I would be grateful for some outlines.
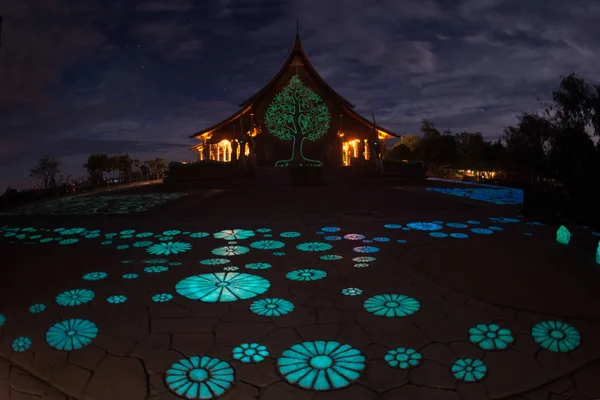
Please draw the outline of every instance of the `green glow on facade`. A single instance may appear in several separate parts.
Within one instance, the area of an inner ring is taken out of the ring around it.
[[[165,381],[168,388],[176,395],[188,399],[212,399],[223,395],[232,385],[235,379],[235,372],[231,365],[227,362],[216,358],[205,356],[194,356],[182,359],[172,365],[170,369],[165,372]]]
[[[250,311],[257,315],[271,317],[276,317],[288,314],[294,310],[294,304],[287,300],[279,298],[267,298],[254,301],[250,306]]]
[[[277,161],[275,166],[288,166],[292,164],[322,166],[320,161],[306,158],[303,153],[303,144],[305,140],[315,141],[325,135],[329,129],[331,117],[326,104],[316,93],[302,83],[298,75],[294,75],[287,86],[275,96],[266,111],[264,116],[265,124],[270,133],[282,140],[292,141],[290,159]]]
[[[356,349],[349,345],[331,341],[316,341],[296,344],[284,351],[277,362],[280,373],[287,382],[308,390],[323,391],[346,387],[359,378],[366,366],[365,357]]]
[[[175,287],[177,293],[187,298],[194,300],[211,303],[220,302],[229,302],[248,299],[265,293],[271,285],[268,280],[259,276],[244,273],[230,272],[219,272],[215,273],[197,275],[186,278],[178,282]]]
[[[363,305],[368,312],[378,316],[391,317],[404,317],[416,313],[420,308],[420,303],[415,299],[404,295],[396,294],[384,294],[380,295],[377,295],[366,300]]]
[[[451,371],[456,379],[466,382],[475,382],[480,380],[484,378],[487,372],[487,368],[481,360],[468,358],[464,358],[462,359],[457,359],[451,367]]]
[[[384,357],[384,359],[389,366],[393,368],[406,369],[413,368],[417,366],[421,363],[422,357],[420,353],[413,349],[409,348],[400,347],[395,349],[389,350]]]
[[[48,345],[58,350],[67,351],[78,350],[90,344],[97,336],[99,331],[96,325],[91,321],[80,319],[70,319],[58,323],[49,328],[46,334],[46,341]]]
[[[262,361],[270,354],[266,346],[255,343],[243,343],[233,349],[232,353],[232,357],[237,360],[243,363],[257,363]]]
[[[579,331],[572,326],[561,321],[544,321],[535,325],[531,330],[531,334],[535,342],[539,344],[540,346],[553,352],[560,352],[565,353],[575,350],[581,343],[581,337]]]
[[[469,329],[469,340],[474,344],[487,351],[494,350],[505,350],[514,340],[512,333],[509,329],[503,328],[496,324],[479,324]]]

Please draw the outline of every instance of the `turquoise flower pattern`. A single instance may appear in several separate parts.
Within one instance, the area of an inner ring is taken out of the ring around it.
[[[133,247],[140,248],[142,248],[147,247],[152,245],[154,243],[151,241],[139,241],[133,243]]]
[[[377,295],[366,300],[363,305],[367,311],[377,316],[392,317],[403,317],[414,314],[416,312],[420,309],[420,304],[416,299],[400,294],[380,294],[382,295]]]
[[[353,248],[353,251],[359,253],[374,253],[379,252],[380,249],[374,246],[359,246]]]
[[[409,348],[400,347],[395,349],[389,350],[384,357],[384,359],[389,366],[393,368],[406,369],[412,368],[418,366],[421,362],[422,357],[420,353],[413,349]]]
[[[143,268],[143,271],[147,273],[160,273],[168,271],[170,269],[166,266],[159,266],[154,265],[150,266]]]
[[[297,270],[291,271],[286,274],[286,278],[291,280],[298,281],[312,281],[321,279],[325,278],[327,274],[325,271],[316,269],[301,269]]]
[[[137,279],[139,276],[138,274],[134,273],[127,273],[122,276],[123,279],[129,279],[129,280],[133,279]]]
[[[29,337],[21,336],[13,340],[11,347],[14,352],[23,352],[27,350],[31,347],[32,343],[31,339]]]
[[[224,247],[219,247],[212,250],[212,254],[219,256],[234,256],[243,254],[248,253],[250,249],[248,247],[242,246],[222,246]]]
[[[220,265],[227,264],[231,262],[231,260],[227,259],[219,258],[221,259],[215,258],[213,259],[208,259],[202,260],[201,259],[200,264],[205,265]]]
[[[544,321],[535,325],[531,330],[531,334],[535,342],[539,344],[540,346],[553,352],[561,352],[565,353],[576,349],[581,344],[581,337],[579,331],[572,326],[562,321]]]
[[[280,233],[280,236],[284,238],[293,238],[300,237],[301,235],[301,233],[292,231],[287,231],[289,232],[284,232]]]
[[[456,379],[467,382],[475,382],[480,380],[484,378],[487,372],[487,368],[483,362],[478,359],[464,358],[462,359],[458,359],[452,364],[451,371]]]
[[[469,340],[474,344],[485,350],[505,350],[514,340],[512,333],[509,329],[503,328],[496,324],[479,324],[469,329]]]
[[[236,229],[230,230],[224,230],[213,234],[213,238],[222,239],[229,241],[234,240],[240,240],[247,239],[251,237],[255,236],[255,234],[252,230]]]
[[[70,319],[58,323],[49,328],[46,334],[46,342],[52,347],[58,350],[66,351],[77,350],[89,345],[97,336],[99,331],[96,325],[91,321],[80,319]]]
[[[287,300],[279,298],[268,298],[255,301],[250,305],[250,311],[258,315],[263,316],[272,317],[276,317],[288,314],[294,310],[294,304]]]
[[[317,341],[295,344],[283,352],[277,363],[280,372],[285,380],[302,388],[311,390],[322,391],[343,388],[359,378],[361,373],[366,369],[365,357],[356,349],[349,345],[331,341]]]
[[[0,314],[0,327],[1,327],[5,324],[6,320],[6,317],[2,314]]]
[[[160,303],[167,302],[173,299],[173,295],[172,295],[168,293],[160,293],[152,296],[152,301],[155,302]]]
[[[124,295],[112,295],[108,297],[107,297],[106,301],[111,304],[121,304],[126,302],[127,301],[127,297]]]
[[[321,260],[330,261],[334,261],[339,260],[343,258],[341,255],[329,254],[324,254],[326,255],[322,255],[319,257]]]
[[[218,272],[214,273],[197,275],[186,278],[177,283],[175,289],[181,295],[190,299],[209,303],[220,302],[229,302],[248,299],[265,293],[271,285],[268,280],[259,276],[244,273],[230,272]]]
[[[285,247],[285,243],[281,242],[282,241],[270,240],[260,240],[262,241],[257,241],[250,244],[250,247],[257,249],[266,250],[272,250],[279,249]]]
[[[204,238],[210,235],[206,232],[196,232],[194,233],[189,234],[189,237],[198,239],[199,238]]]
[[[272,265],[268,263],[262,262],[257,262],[255,263],[250,263],[245,265],[246,268],[248,269],[255,270],[268,269],[272,267]]]
[[[341,293],[346,296],[357,296],[362,294],[363,293],[362,289],[358,288],[354,288],[352,287],[350,288],[346,288],[342,289]]]
[[[35,304],[29,307],[29,309],[30,313],[35,314],[37,314],[43,312],[46,308],[46,306],[47,305],[39,303],[41,304]]]
[[[354,241],[366,239],[366,236],[361,234],[351,233],[343,236],[344,239],[348,240],[352,240]]]
[[[63,292],[56,296],[56,302],[61,306],[69,307],[81,305],[89,302],[93,300],[95,296],[94,292],[88,289],[75,289]]]
[[[296,248],[301,251],[309,252],[313,252],[326,251],[332,249],[333,246],[331,244],[320,242],[305,242],[307,243],[302,243],[297,245]]]
[[[257,363],[263,361],[269,354],[266,346],[255,343],[243,343],[233,349],[232,355],[234,359],[239,361],[243,363]]]
[[[168,242],[164,243],[158,243],[150,246],[145,249],[149,254],[156,255],[165,255],[163,256],[174,255],[186,252],[192,249],[192,244],[185,242]]]
[[[228,362],[216,358],[205,356],[193,356],[186,359],[182,359],[172,365],[170,369],[165,372],[165,380],[167,387],[177,395],[189,399],[210,399],[218,397],[224,394],[233,384],[235,375],[234,370]]]
[[[84,275],[83,275],[82,279],[89,281],[96,281],[105,279],[108,276],[106,272],[91,272]]]
[[[360,256],[352,258],[352,261],[359,263],[369,263],[375,261],[376,261],[376,259],[375,257],[367,256]]]

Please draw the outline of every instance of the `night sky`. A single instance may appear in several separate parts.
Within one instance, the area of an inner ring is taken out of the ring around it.
[[[0,15],[5,16],[0,53],[0,192],[8,186],[23,188],[33,184],[27,172],[44,153],[61,159],[63,174],[78,178],[85,176],[83,166],[90,152],[128,153],[143,160],[158,157],[180,161],[192,161],[196,154],[186,149],[195,143],[187,135],[220,121],[238,109],[237,105],[267,83],[283,64],[296,33],[296,18],[300,19],[300,34],[307,55],[321,76],[368,118],[374,111],[378,123],[398,133],[417,133],[422,118],[431,119],[439,129],[481,131],[488,140],[500,137],[503,127],[514,123],[516,113],[535,110],[559,83],[558,76],[575,71],[591,82],[600,81],[600,1],[594,0],[272,0],[6,0],[0,6]]]

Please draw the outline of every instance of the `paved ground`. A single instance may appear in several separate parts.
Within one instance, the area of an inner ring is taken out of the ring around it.
[[[0,313],[6,318],[0,329],[0,399],[177,399],[176,391],[191,398],[254,399],[326,399],[341,396],[350,399],[600,399],[600,268],[593,259],[598,237],[584,227],[569,227],[574,235],[567,247],[555,242],[556,227],[541,226],[517,217],[520,208],[434,192],[418,187],[387,188],[379,186],[304,188],[281,187],[199,191],[153,185],[110,194],[103,193],[28,211],[38,215],[0,216]],[[63,292],[86,289],[77,305],[66,304]],[[184,243],[173,247],[179,254],[160,254],[169,242]],[[189,284],[178,282],[202,273],[204,277]],[[251,230],[227,238],[231,229]],[[209,259],[222,259],[225,264],[207,265]],[[461,187],[437,181],[436,187]],[[123,279],[124,274],[138,274],[137,279]],[[235,265],[238,271],[224,271]]]

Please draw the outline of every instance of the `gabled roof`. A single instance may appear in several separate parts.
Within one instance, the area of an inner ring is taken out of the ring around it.
[[[210,127],[198,132],[189,135],[190,138],[194,138],[202,135],[206,133],[214,131],[222,127],[235,120],[250,110],[250,107],[246,107],[242,109],[237,111],[233,115]]]
[[[374,127],[377,130],[385,134],[398,138],[401,136],[393,132],[374,123],[361,115],[353,109],[344,108],[344,111],[346,111],[346,113],[360,122],[370,127]]]

